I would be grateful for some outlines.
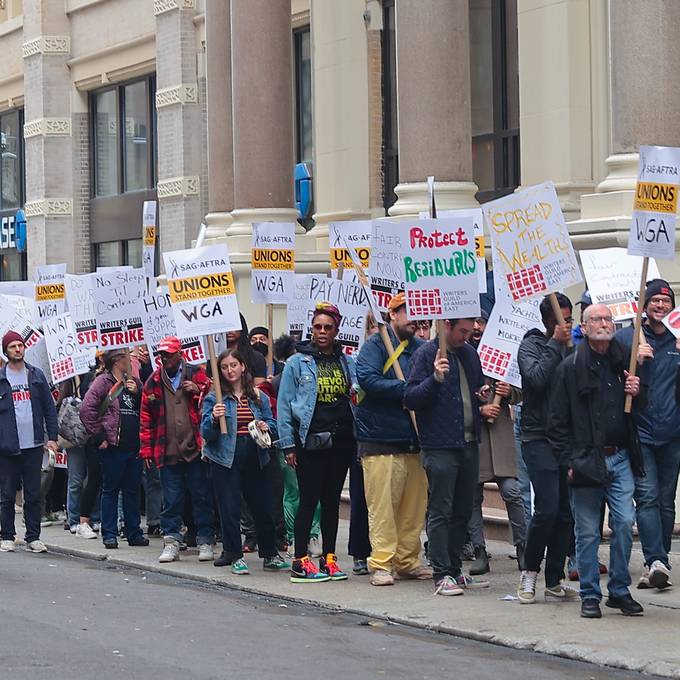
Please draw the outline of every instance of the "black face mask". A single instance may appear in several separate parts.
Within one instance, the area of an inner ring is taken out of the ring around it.
[[[266,357],[268,353],[268,346],[266,343],[262,342],[258,342],[250,346],[254,349],[253,350],[258,352],[262,354],[262,355]]]

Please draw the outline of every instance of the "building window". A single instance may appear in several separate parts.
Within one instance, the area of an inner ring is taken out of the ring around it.
[[[313,131],[312,98],[311,51],[311,38],[310,27],[308,26],[293,31],[294,47],[295,88],[296,98],[296,162],[311,162],[313,158]]]
[[[137,268],[142,266],[142,238],[117,241],[112,241],[102,242],[94,244],[94,259],[95,267],[106,267],[123,266],[127,265]]]
[[[153,76],[105,90],[95,92],[91,95],[90,106],[92,124],[94,181],[93,188],[94,197],[111,196],[154,188],[156,179],[155,128],[155,78]]]
[[[395,0],[383,0],[383,29],[381,33],[382,49],[382,91],[383,113],[383,205],[386,212],[398,200],[394,190],[399,182],[398,151],[397,100],[396,75],[396,44],[395,21]]]
[[[520,183],[519,106],[517,17],[517,0],[469,0],[470,16],[471,90],[473,178],[479,189],[477,200],[484,202],[511,193]]]
[[[15,210],[23,206],[24,182],[23,168],[24,160],[23,117],[23,110],[14,110],[0,115],[0,150],[1,154],[0,185],[0,210]]]

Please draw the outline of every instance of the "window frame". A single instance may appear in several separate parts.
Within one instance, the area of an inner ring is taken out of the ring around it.
[[[109,198],[126,194],[154,190],[156,186],[157,176],[156,160],[157,156],[157,114],[155,104],[156,80],[155,73],[94,90],[89,93],[89,127],[91,143],[90,148],[90,173],[91,199]],[[126,141],[125,114],[125,88],[140,82],[145,83],[145,95],[147,123],[147,131],[146,188],[127,190],[125,145]],[[97,97],[113,90],[116,95],[117,128],[116,135],[116,173],[117,190],[115,194],[98,195],[97,168],[97,127],[96,123],[97,111]]]
[[[398,103],[396,95],[396,68],[393,73],[391,68],[393,55],[396,66],[396,16],[394,16],[395,33],[393,41],[388,28],[388,13],[396,13],[395,0],[383,0],[383,28],[381,32],[381,83],[382,105],[382,152],[383,206],[386,215],[392,206],[396,203],[397,197],[394,190],[399,183],[399,161],[398,128],[393,130],[391,111],[392,104],[398,108]]]
[[[295,108],[295,147],[296,163],[309,162],[313,162],[314,148],[313,119],[313,96],[310,85],[310,93],[312,113],[312,118],[311,122],[312,128],[312,158],[303,158],[303,130],[304,126],[303,115],[304,117],[303,108],[300,104],[302,97],[303,88],[302,49],[302,38],[305,34],[309,35],[310,45],[310,63],[311,61],[311,26],[308,24],[293,29],[293,56]]]
[[[18,174],[19,180],[17,189],[18,205],[10,207],[4,207],[3,202],[1,165],[0,168],[0,212],[8,212],[15,211],[22,208],[25,204],[26,191],[25,162],[25,139],[23,131],[25,119],[24,114],[24,107],[3,111],[0,115],[0,130],[2,127],[2,119],[10,115],[17,115],[18,150],[17,158],[18,166]]]

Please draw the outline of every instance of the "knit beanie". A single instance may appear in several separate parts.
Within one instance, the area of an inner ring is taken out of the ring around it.
[[[675,306],[675,296],[673,291],[668,282],[662,279],[651,279],[647,284],[645,292],[645,309],[651,298],[656,295],[664,295],[670,297],[674,308]]]
[[[24,341],[21,335],[15,331],[9,331],[3,336],[2,343],[2,350],[5,357],[7,354],[7,346],[13,342],[18,341],[24,344]]]

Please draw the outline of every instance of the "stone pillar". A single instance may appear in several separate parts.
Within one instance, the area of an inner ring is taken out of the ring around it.
[[[157,190],[160,212],[159,225],[161,249],[165,251],[187,248],[196,237],[204,213],[201,200],[206,188],[201,186],[200,180],[203,154],[201,109],[199,101],[196,30],[193,21],[196,14],[196,0],[165,0],[153,3],[156,20],[157,87],[156,98],[158,138],[158,175]]]
[[[84,259],[89,262],[88,242],[76,241],[73,220],[73,156],[70,73],[67,64],[70,52],[69,24],[63,3],[56,3],[51,0],[24,0],[24,42],[23,46],[25,106],[26,204],[29,278],[33,276],[37,265],[66,262],[70,272],[82,271]]]
[[[224,235],[228,226],[233,222],[230,212],[234,207],[234,185],[232,109],[231,84],[231,45],[230,0],[206,0],[206,54],[208,133],[207,153],[208,167],[208,213],[205,219],[208,229],[207,237],[212,238]]]
[[[627,246],[637,171],[639,145],[650,144],[680,147],[680,91],[673,86],[673,74],[680,70],[680,4],[672,0],[651,0],[641,3],[631,0],[617,0],[609,3],[609,49],[610,145],[607,159],[608,175],[597,187],[597,193],[583,195],[581,201],[581,219],[569,224],[576,244],[580,248],[592,247]],[[672,281],[680,282],[680,269],[670,262],[658,261],[662,273]]]
[[[311,0],[311,13],[314,129],[315,220],[316,225],[310,234],[316,237],[319,250],[328,251],[328,223],[332,221],[369,219],[373,216],[369,207],[370,168],[369,145],[369,103],[367,29],[363,16],[367,0]]]
[[[603,177],[604,167],[602,153],[606,153],[607,130],[597,126],[597,120],[606,120],[608,106],[606,64],[606,4],[569,0],[559,3],[548,0],[518,0],[518,28],[520,107],[521,180],[525,186],[552,180],[555,184],[562,209],[567,219],[577,219],[580,215],[580,196],[593,191],[597,182]]]
[[[293,171],[294,167],[294,149],[291,0],[231,0],[233,128],[234,182],[234,222],[228,229],[230,249],[235,252],[249,252],[251,245],[252,222],[267,221],[296,222],[297,216],[294,201]]]
[[[427,209],[427,176],[434,175],[438,209],[453,209],[475,206],[477,188],[472,179],[469,21],[469,0],[396,0],[396,47],[400,184],[394,189],[399,199],[390,210],[392,216],[411,215]]]

